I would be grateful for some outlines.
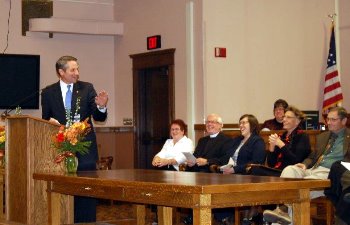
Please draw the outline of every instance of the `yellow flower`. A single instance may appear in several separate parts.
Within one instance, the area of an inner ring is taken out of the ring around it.
[[[5,131],[0,131],[0,142],[4,142],[5,140],[6,135],[5,137]]]
[[[4,126],[0,126],[0,149],[4,149],[5,147],[6,136],[5,133],[5,128]]]

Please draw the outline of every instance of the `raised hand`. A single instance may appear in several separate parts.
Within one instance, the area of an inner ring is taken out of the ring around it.
[[[99,94],[95,97],[95,101],[96,105],[98,105],[100,107],[106,107],[108,100],[108,95],[106,91],[102,90],[102,91],[98,93]]]

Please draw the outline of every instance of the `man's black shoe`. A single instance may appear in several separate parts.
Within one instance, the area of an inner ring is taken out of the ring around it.
[[[346,193],[343,198],[344,201],[348,203],[350,203],[350,193]]]
[[[186,217],[183,221],[183,223],[188,225],[193,224],[193,219],[192,215],[190,215]]]

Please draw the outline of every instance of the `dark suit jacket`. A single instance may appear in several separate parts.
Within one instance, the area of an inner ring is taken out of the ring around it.
[[[242,174],[246,173],[246,165],[251,163],[256,164],[264,164],[266,155],[265,149],[265,145],[264,141],[259,135],[253,134],[249,137],[249,138],[244,144],[241,148],[238,154],[237,163],[237,165],[233,167],[236,174],[237,173],[242,173]],[[243,139],[243,136],[240,136],[234,139],[234,148],[233,146],[234,152],[235,152]],[[235,154],[233,153],[231,156]]]
[[[328,131],[320,134],[316,137],[316,149],[302,162],[308,167],[306,168],[311,168],[316,162],[320,155],[322,154],[328,143],[329,138],[332,132]],[[349,128],[345,128],[344,140],[343,149],[344,157],[344,161],[350,162],[350,130]]]
[[[80,109],[77,111],[80,115],[80,120],[82,121],[88,118],[92,128],[90,133],[86,137],[86,141],[92,141],[88,154],[84,155],[77,154],[78,160],[79,158],[78,170],[92,170],[96,169],[96,162],[98,159],[98,154],[96,140],[96,136],[92,124],[92,118],[96,121],[103,121],[107,118],[107,113],[101,113],[97,108],[95,102],[96,92],[94,89],[92,84],[85,82],[79,81],[73,85],[72,100],[72,114],[74,114],[76,110],[76,106],[77,98],[80,97]],[[60,124],[66,124],[66,115],[59,81],[47,87],[43,90],[41,95],[42,115],[42,119],[48,120],[51,118],[58,120]]]
[[[221,131],[215,138],[210,138],[210,136],[203,137],[199,139],[197,146],[193,155],[197,158],[204,158],[208,160],[208,165],[199,167],[196,165],[188,169],[191,171],[204,172],[209,172],[209,165],[214,164],[219,165],[223,165],[227,163],[230,157],[233,153],[233,139],[224,135]]]

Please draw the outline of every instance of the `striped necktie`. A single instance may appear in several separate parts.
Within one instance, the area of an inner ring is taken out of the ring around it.
[[[317,168],[323,160],[324,156],[328,154],[330,151],[330,150],[333,146],[338,136],[337,134],[331,133],[329,140],[325,148],[325,149],[322,154],[321,154],[312,168],[313,169]]]
[[[67,85],[67,90],[65,100],[65,108],[70,110],[71,109],[72,93],[71,89],[71,85]]]

